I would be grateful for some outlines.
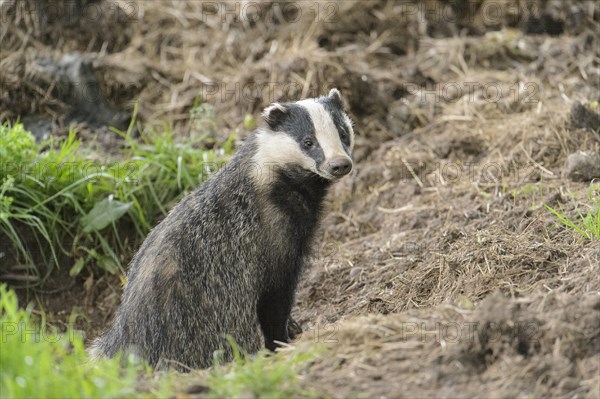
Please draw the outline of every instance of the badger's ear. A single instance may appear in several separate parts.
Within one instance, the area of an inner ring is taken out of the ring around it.
[[[335,104],[341,108],[344,108],[343,102],[341,94],[339,90],[335,88],[334,88],[332,89],[331,89],[328,95],[328,96]]]
[[[274,103],[265,109],[262,114],[264,119],[267,124],[271,129],[276,130],[282,121],[286,114],[287,110],[284,106],[279,103]]]

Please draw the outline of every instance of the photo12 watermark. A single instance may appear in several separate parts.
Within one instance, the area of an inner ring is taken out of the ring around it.
[[[488,103],[496,103],[503,99],[507,98],[517,103],[530,104],[538,103],[540,94],[539,85],[534,82],[517,82],[510,84],[492,81],[488,82],[467,81],[463,82],[455,81],[450,81],[438,84],[433,88],[429,89],[413,83],[405,83],[404,85],[408,94],[414,96],[418,103],[453,103],[461,100],[472,103],[477,101],[482,100]]]
[[[42,21],[46,24],[52,24],[59,21],[73,24],[82,22],[111,21],[119,23],[134,23],[139,22],[141,17],[140,6],[140,1],[122,0],[117,1],[107,0],[101,2],[93,1],[66,0],[58,1],[43,1],[10,0],[6,1],[0,1],[0,20],[3,23],[8,23],[12,20],[31,19]]]
[[[394,5],[399,8],[400,22],[406,23],[416,19],[432,24],[439,23],[473,23],[477,20],[488,26],[496,26],[501,25],[507,20],[516,23],[525,21],[532,17],[537,17],[541,14],[540,3],[528,1],[506,1],[498,0],[494,1],[464,0],[454,2],[432,1],[421,1],[399,0]]]
[[[430,323],[423,322],[402,322],[392,328],[386,340],[396,342],[436,343],[441,345],[452,344],[481,342],[490,343],[506,340],[522,342],[534,344],[539,342],[540,334],[540,327],[538,323],[533,321],[514,322],[509,324],[505,323],[488,322],[484,323],[464,321],[458,322],[451,321]],[[74,328],[70,327],[65,331],[29,325],[24,322],[8,322],[0,321],[0,343],[4,345],[15,339],[21,342],[39,342],[56,343],[65,341],[72,342],[76,336],[81,336],[83,332]],[[337,322],[330,323],[307,323],[294,339],[303,337],[316,343],[335,344],[341,344],[339,333],[344,324]],[[196,332],[201,335],[217,335],[223,338],[227,335],[236,336],[236,331],[219,332],[208,330]],[[243,330],[239,333],[243,335]]]
[[[0,175],[5,176],[11,176],[17,182],[29,180],[36,181],[45,184],[50,184],[59,180],[73,183],[77,181],[86,181],[91,184],[100,179],[108,179],[126,182],[136,184],[139,180],[140,165],[138,161],[111,162],[107,163],[98,161],[66,162],[53,162],[41,161],[30,164],[7,162],[0,163]]]
[[[215,21],[222,23],[232,22],[255,23],[259,21],[268,21],[276,19],[282,23],[291,24],[302,22],[337,22],[339,17],[339,3],[331,1],[294,1],[288,2],[266,1],[208,1],[202,3],[202,22],[209,23]]]

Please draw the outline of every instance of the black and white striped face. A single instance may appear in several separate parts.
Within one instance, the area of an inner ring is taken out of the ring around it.
[[[332,89],[327,96],[314,99],[308,99],[297,102],[280,104],[276,103],[265,109],[263,115],[268,128],[260,130],[257,134],[258,147],[255,161],[260,164],[272,163],[299,166],[328,180],[336,180],[350,173],[352,169],[351,153],[354,143],[354,133],[351,120],[344,111],[340,92],[336,89]]]

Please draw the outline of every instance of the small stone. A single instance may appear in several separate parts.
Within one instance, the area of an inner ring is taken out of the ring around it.
[[[583,104],[577,102],[573,105],[571,109],[570,122],[573,127],[576,128],[590,129],[597,132],[600,130],[600,113],[599,113],[593,109],[597,108],[597,104],[592,103],[587,106],[581,105]]]
[[[600,155],[589,152],[580,152],[582,151],[568,155],[564,168],[564,176],[574,181],[590,181],[597,178],[600,178]]]
[[[471,220],[480,218],[483,216],[481,212],[477,211],[468,211],[464,213],[466,217]]]
[[[350,272],[350,276],[353,277],[362,273],[363,269],[364,268],[358,267],[353,267]]]

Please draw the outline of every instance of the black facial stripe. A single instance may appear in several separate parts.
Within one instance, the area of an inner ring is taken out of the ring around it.
[[[319,100],[327,112],[329,113],[336,128],[341,141],[344,146],[347,153],[349,153],[350,143],[350,132],[348,129],[347,124],[344,117],[344,113],[342,109],[332,100],[326,97]]]
[[[277,130],[282,131],[291,136],[298,144],[305,154],[316,161],[317,165],[321,164],[325,158],[324,153],[316,137],[315,127],[308,111],[303,107],[294,103],[286,103],[282,105],[287,109],[285,116],[277,126]],[[304,141],[307,137],[311,139],[313,145],[307,148],[304,144]]]

